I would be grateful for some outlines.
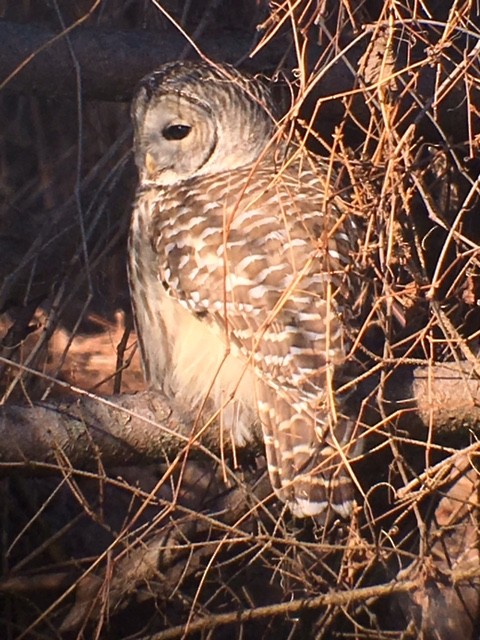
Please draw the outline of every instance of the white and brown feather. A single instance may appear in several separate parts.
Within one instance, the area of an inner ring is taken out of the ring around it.
[[[272,487],[296,516],[319,515],[329,509],[347,516],[353,501],[352,484],[345,464],[354,424],[339,411],[332,380],[347,362],[349,351],[346,329],[354,299],[351,283],[352,258],[357,246],[357,228],[346,204],[337,197],[326,197],[332,190],[325,182],[326,170],[319,161],[314,169],[297,159],[280,172],[274,151],[265,150],[270,140],[271,118],[258,102],[264,91],[251,79],[252,95],[246,94],[245,79],[236,84],[237,71],[229,81],[203,65],[194,66],[193,78],[188,64],[159,73],[158,98],[155,86],[142,101],[141,118],[151,109],[173,108],[169,88],[175,95],[183,118],[188,116],[189,99],[199,97],[205,101],[205,79],[209,79],[209,109],[223,109],[221,120],[214,122],[216,147],[199,169],[188,174],[189,168],[172,183],[172,162],[165,163],[163,180],[161,166],[147,172],[139,162],[143,180],[138,192],[130,234],[130,277],[133,302],[146,375],[151,385],[161,388],[193,419],[202,406],[205,419],[220,412],[238,444],[248,443],[253,422],[259,418],[263,432]],[[220,170],[222,126],[228,121],[234,138],[255,131],[255,117],[261,121],[257,151],[242,164],[227,145],[225,166]],[[145,156],[142,123],[137,121],[137,161]],[[201,88],[197,76],[204,69]],[[169,95],[164,104],[161,95]]]

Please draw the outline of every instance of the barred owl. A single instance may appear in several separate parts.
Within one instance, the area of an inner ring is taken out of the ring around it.
[[[129,277],[135,317],[145,374],[150,386],[161,389],[184,415],[204,425],[214,421],[218,429],[228,429],[235,445],[244,446],[251,440],[255,421],[261,425],[271,483],[275,492],[296,517],[316,516],[324,520],[327,512],[346,516],[351,511],[353,496],[348,460],[353,445],[353,421],[346,416],[333,386],[348,360],[348,316],[354,305],[350,284],[356,226],[346,204],[333,195],[327,166],[288,143],[272,145],[276,127],[275,111],[269,89],[260,79],[243,75],[230,66],[176,61],[161,67],[140,83],[133,105],[135,156],[140,178],[129,238]]]

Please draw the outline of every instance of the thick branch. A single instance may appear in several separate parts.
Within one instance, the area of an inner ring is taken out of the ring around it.
[[[200,441],[192,437],[192,425],[184,424],[181,419],[167,404],[165,399],[159,394],[145,392],[140,394],[120,395],[108,400],[85,395],[71,402],[59,404],[41,404],[33,406],[3,406],[0,416],[0,464],[10,470],[12,465],[28,470],[37,463],[46,464],[57,463],[67,459],[71,466],[85,468],[96,466],[99,456],[104,466],[135,464],[145,460],[174,458],[184,447],[194,450],[210,448],[214,451],[219,451],[219,442],[213,429],[205,430]]]
[[[71,30],[65,38],[39,26],[0,21],[0,38],[2,42],[2,55],[0,59],[0,88],[15,92],[35,93],[51,97],[78,98],[76,63],[81,73],[81,93],[83,98],[113,101],[129,100],[139,79],[163,63],[182,57],[198,56],[184,36],[172,26],[165,28],[161,33],[145,31],[123,31],[83,27]],[[250,67],[252,71],[274,71],[279,66],[296,65],[294,57],[285,64],[285,56],[292,46],[286,35],[273,38],[252,60],[248,56],[255,44],[256,34],[245,30],[231,31],[219,28],[210,30],[196,39],[195,45],[206,55],[214,60],[230,62]],[[336,96],[341,97],[358,87],[358,73],[361,66],[360,61],[368,46],[369,34],[367,29],[365,39],[353,44],[346,43],[345,53],[325,69],[312,97],[314,101],[323,97]],[[414,115],[407,118],[405,126],[411,124],[413,116],[417,125],[421,121],[417,111],[424,103],[426,112],[430,107],[438,80],[438,70],[430,64],[424,64],[415,71],[415,97],[413,101],[408,91],[403,98],[400,112],[406,114],[415,103]],[[458,103],[464,101],[464,85],[459,83],[456,91],[450,90],[437,107],[445,134],[463,140],[467,134],[467,109],[458,109]],[[321,121],[338,122],[344,112],[341,100],[328,100],[322,107]],[[411,59],[406,49],[402,48],[397,53],[396,68],[403,71],[401,85],[408,85],[412,79],[408,70]],[[368,123],[371,113],[365,105],[365,96],[360,92],[355,103],[355,119]],[[312,41],[309,45],[309,59],[313,62],[320,59],[325,52]],[[442,61],[443,74],[447,75],[456,67],[454,62],[445,57]]]
[[[178,30],[171,27],[160,33],[144,31],[126,32],[96,28],[79,28],[72,31],[67,36],[71,45],[71,52],[64,37],[55,40],[55,34],[48,30],[37,26],[0,22],[0,39],[3,44],[0,59],[0,89],[5,82],[5,88],[12,91],[35,93],[44,95],[75,98],[78,90],[72,51],[81,71],[82,87],[82,96],[86,98],[113,101],[130,99],[134,88],[139,79],[163,63],[177,59],[188,50],[192,56],[192,48]],[[247,55],[253,44],[253,35],[240,31],[235,33],[219,30],[196,43],[204,53],[216,60],[236,62]],[[268,63],[267,53],[262,53],[263,65]],[[26,60],[30,60],[17,72]]]
[[[400,373],[393,376],[389,382],[386,393],[387,400],[383,407],[389,414],[402,412],[404,426],[412,431],[418,427],[428,429],[433,427],[437,435],[465,434],[470,430],[480,432],[480,380],[472,364],[467,362],[438,364],[431,366],[421,366],[414,369],[405,367]]]
[[[142,394],[117,396],[106,401],[85,395],[72,402],[55,405],[37,405],[32,407],[4,406],[0,418],[0,463],[10,470],[12,465],[25,469],[36,463],[54,463],[66,457],[74,467],[92,467],[99,456],[104,466],[134,464],[144,460],[173,458],[185,448],[196,450],[202,449],[218,454],[225,441],[221,442],[217,428],[209,428],[196,438],[192,438],[192,425],[185,424],[161,395],[146,391]],[[404,424],[418,432],[418,426],[428,429],[433,424],[436,433],[465,434],[468,429],[480,431],[480,380],[474,379],[466,363],[462,369],[457,365],[438,365],[431,368],[419,367],[412,371],[407,368],[397,375],[389,390],[390,400],[384,405],[391,414],[404,415]],[[257,433],[254,441],[259,442]]]

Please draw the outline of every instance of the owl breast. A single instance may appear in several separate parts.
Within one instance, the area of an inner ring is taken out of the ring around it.
[[[168,204],[168,195],[155,189],[141,192],[137,200],[131,224],[129,240],[129,274],[135,319],[145,378],[151,387],[162,391],[185,419],[197,424],[211,423],[226,428],[235,445],[243,446],[252,439],[252,427],[256,421],[256,381],[247,362],[236,354],[232,354],[224,335],[208,326],[198,317],[185,308],[162,278],[168,268],[168,252],[158,253],[152,245],[152,205],[155,200]],[[181,248],[168,242],[165,236],[166,248],[180,259]]]

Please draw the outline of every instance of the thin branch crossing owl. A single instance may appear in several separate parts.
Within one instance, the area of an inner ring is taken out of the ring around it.
[[[129,274],[135,317],[146,377],[151,386],[162,389],[184,416],[203,424],[211,420],[221,429],[228,429],[236,445],[245,446],[251,438],[255,420],[261,424],[272,487],[296,517],[325,516],[327,510],[345,517],[351,511],[353,495],[348,459],[353,447],[353,421],[346,417],[333,383],[347,363],[349,346],[347,323],[354,299],[351,290],[352,253],[356,247],[354,218],[347,205],[333,193],[332,176],[327,165],[291,144],[272,142],[277,128],[271,94],[262,80],[245,76],[229,66],[177,61],[163,66],[142,81],[133,104],[136,162],[141,175],[129,238]]]

